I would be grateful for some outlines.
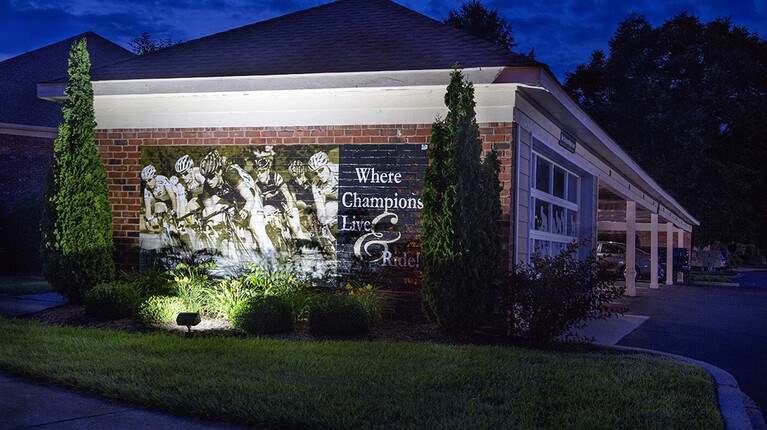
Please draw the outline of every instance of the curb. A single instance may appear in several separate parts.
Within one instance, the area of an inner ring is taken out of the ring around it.
[[[625,351],[647,353],[658,355],[683,361],[703,368],[709,372],[717,385],[717,398],[725,429],[730,430],[754,430],[746,409],[743,396],[740,390],[737,381],[731,374],[724,370],[708,363],[683,356],[660,351],[641,348],[612,345],[601,345],[608,348],[621,351]]]

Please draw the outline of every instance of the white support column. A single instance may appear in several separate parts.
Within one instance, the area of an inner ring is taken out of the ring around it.
[[[684,230],[680,228],[677,232],[678,234],[678,238],[677,247],[682,248],[684,247]]]
[[[673,237],[675,229],[671,222],[666,222],[666,273],[665,285],[673,285],[673,277],[674,276],[673,269]]]
[[[636,262],[636,201],[626,201],[626,290],[625,294],[632,297],[636,296],[636,283],[635,278],[636,272],[635,268]]]
[[[650,289],[659,289],[658,276],[658,266],[659,268],[658,259],[658,213],[651,213],[651,254],[650,259],[651,263],[650,278]]]

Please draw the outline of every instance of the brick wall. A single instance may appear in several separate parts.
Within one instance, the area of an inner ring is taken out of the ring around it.
[[[37,197],[42,196],[45,189],[46,175],[52,163],[53,149],[53,138],[47,138],[0,134],[0,215],[7,215],[18,202],[32,196]]]
[[[0,270],[18,272],[40,272],[41,268],[39,253],[40,237],[39,226],[46,183],[46,177],[52,164],[53,138],[32,137],[15,135],[0,134]]]
[[[394,125],[275,127],[155,129],[131,129],[97,130],[97,144],[107,167],[107,177],[113,209],[115,231],[114,236],[117,248],[116,261],[121,268],[137,267],[139,260],[140,167],[141,146],[176,145],[238,145],[385,144],[429,144],[432,124],[405,124]],[[513,128],[511,123],[484,123],[479,126],[486,151],[493,145],[498,152],[501,165],[500,179],[503,186],[501,201],[503,209],[502,230],[505,261],[509,260],[509,245],[512,178],[512,149]]]

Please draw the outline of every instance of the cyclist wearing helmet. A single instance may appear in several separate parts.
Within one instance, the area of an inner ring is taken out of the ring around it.
[[[237,164],[228,162],[216,150],[212,150],[200,161],[200,172],[205,179],[200,197],[205,208],[203,212],[203,216],[209,216],[216,212],[216,207],[223,197],[232,201],[241,200],[243,204],[239,212],[240,218],[247,222],[248,227],[262,255],[272,264],[276,264],[275,248],[265,229],[264,205],[259,191],[252,177]]]
[[[194,160],[187,154],[178,159],[175,165],[175,170],[180,177],[184,195],[179,197],[180,204],[183,201],[183,206],[180,205],[179,216],[183,216],[189,213],[197,210],[201,207],[199,197],[203,190],[203,185],[205,181],[204,177],[200,172],[200,168],[194,166]],[[187,200],[186,192],[191,195]]]
[[[277,209],[279,202],[285,210],[287,222],[293,236],[297,240],[304,241],[308,240],[308,235],[301,225],[299,212],[294,196],[289,189],[281,174],[272,169],[274,157],[275,153],[272,146],[266,146],[262,151],[255,149],[251,152],[253,159],[247,159],[244,163],[244,170],[250,174],[260,191],[263,200],[267,207],[271,206]],[[273,218],[280,213],[273,213]]]
[[[168,215],[169,211],[175,214],[177,202],[176,198],[175,187],[167,177],[161,175],[157,175],[156,168],[152,165],[147,165],[142,170],[141,177],[144,182],[144,190],[143,195],[145,214],[145,221],[147,229],[154,232],[159,232],[161,225],[162,218]]]
[[[330,162],[328,155],[324,152],[318,152],[310,157],[308,164],[309,169],[314,173],[315,177],[311,182],[312,192],[316,208],[318,218],[322,224],[329,227],[337,223],[338,176],[338,165]]]

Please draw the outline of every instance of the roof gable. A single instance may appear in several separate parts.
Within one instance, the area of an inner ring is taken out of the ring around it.
[[[339,0],[324,5],[194,40],[97,70],[92,73],[93,80],[115,80],[269,75],[379,71],[448,69],[457,64],[464,68],[486,66],[506,66],[538,63],[487,41],[448,26],[388,0]]]
[[[85,37],[93,68],[135,57],[132,53],[95,33],[89,31],[81,34],[0,62],[0,80],[3,84],[0,88],[0,123],[54,127],[62,122],[61,106],[37,98],[37,83],[55,80],[62,77],[66,81],[69,51],[73,42]]]

